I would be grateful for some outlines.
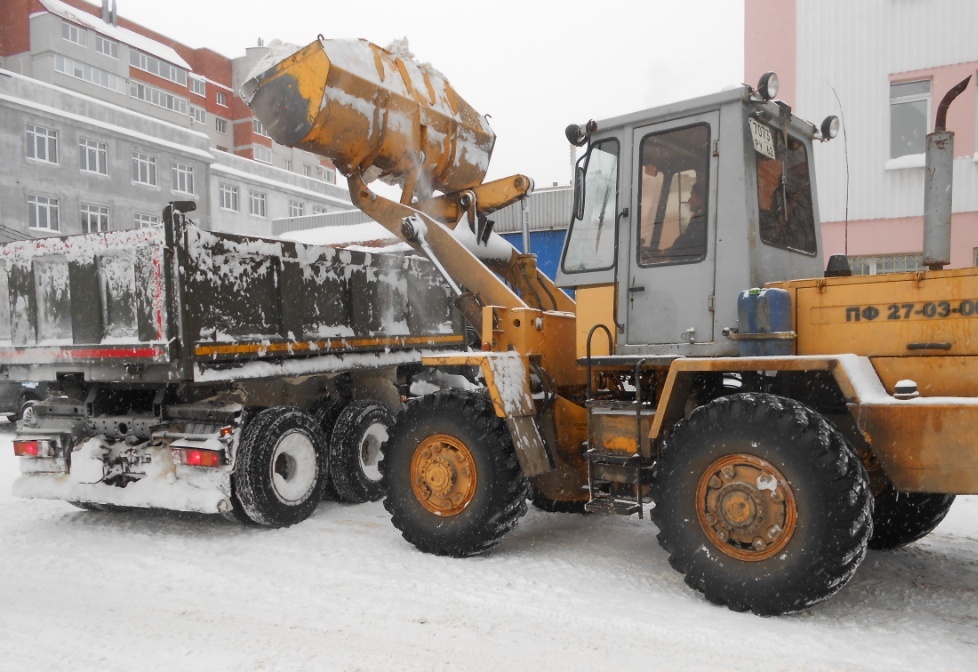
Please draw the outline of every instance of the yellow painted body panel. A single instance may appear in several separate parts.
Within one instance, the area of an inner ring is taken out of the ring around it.
[[[532,479],[533,486],[549,498],[558,501],[587,501],[589,497],[587,486],[587,462],[581,447],[588,437],[588,420],[587,409],[562,397],[558,396],[549,415],[553,416],[551,423],[552,431],[544,429],[544,433],[552,450],[554,469]]]
[[[615,317],[616,285],[602,285],[604,286],[583,287],[576,290],[576,306],[578,318],[576,328],[576,358],[584,358],[587,354],[588,333],[596,325],[601,324],[608,328],[611,335],[610,350],[607,334],[600,329],[595,332],[591,340],[591,355],[596,356],[614,354],[617,338],[617,325]]]

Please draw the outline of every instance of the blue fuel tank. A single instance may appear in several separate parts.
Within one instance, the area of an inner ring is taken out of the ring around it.
[[[738,298],[739,340],[740,356],[781,356],[792,355],[795,340],[789,335],[792,328],[792,311],[790,295],[788,291],[778,288],[754,288],[741,292]]]

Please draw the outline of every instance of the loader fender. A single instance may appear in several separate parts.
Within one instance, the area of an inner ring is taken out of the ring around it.
[[[523,473],[527,478],[553,470],[553,461],[535,421],[536,410],[530,390],[526,364],[522,356],[514,352],[483,352],[479,353],[462,353],[423,357],[423,364],[434,367],[457,366],[479,366],[496,415],[505,420]]]

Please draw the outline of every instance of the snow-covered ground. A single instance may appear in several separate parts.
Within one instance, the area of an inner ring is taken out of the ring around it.
[[[512,535],[490,556],[459,560],[423,555],[401,539],[381,505],[322,504],[313,518],[291,529],[271,530],[235,526],[216,517],[149,511],[98,513],[82,511],[62,502],[15,500],[9,490],[18,468],[10,445],[11,427],[0,420],[0,671],[127,671],[372,670],[752,670],[978,670],[978,497],[959,498],[946,521],[930,537],[905,549],[887,554],[871,552],[849,587],[828,601],[795,616],[764,619],[711,606],[685,586],[655,541],[655,527],[647,520],[542,513],[532,509]]]

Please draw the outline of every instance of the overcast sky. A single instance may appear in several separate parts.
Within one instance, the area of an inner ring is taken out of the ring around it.
[[[490,180],[521,172],[533,178],[538,187],[571,183],[570,152],[562,131],[566,124],[610,117],[722,89],[743,81],[743,0],[600,0],[586,3],[551,0],[497,0],[493,2],[393,1],[280,0],[260,3],[249,0],[118,0],[118,14],[194,48],[207,47],[233,59],[262,39],[267,44],[276,39],[299,45],[309,44],[320,34],[328,38],[365,38],[383,47],[405,36],[418,61],[430,63],[447,77],[459,94],[477,110],[488,115],[497,139],[488,175]]]

